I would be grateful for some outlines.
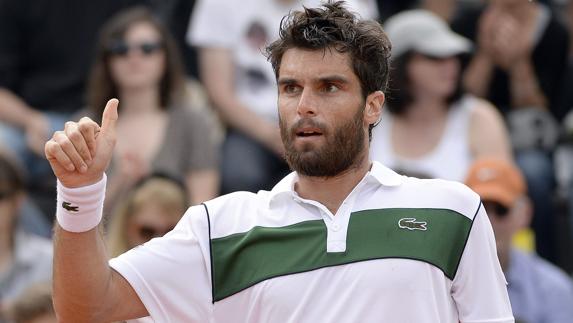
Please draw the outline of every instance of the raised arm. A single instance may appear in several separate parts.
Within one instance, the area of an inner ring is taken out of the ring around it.
[[[117,112],[118,100],[112,99],[107,104],[103,114],[101,127],[89,118],[83,118],[78,123],[67,122],[64,131],[57,131],[45,146],[45,154],[58,180],[58,222],[63,224],[56,224],[54,239],[54,304],[60,322],[106,322],[146,316],[147,311],[133,289],[123,277],[108,266],[108,257],[102,236],[98,227],[105,190],[105,170],[109,165],[116,139],[115,126],[118,117]]]

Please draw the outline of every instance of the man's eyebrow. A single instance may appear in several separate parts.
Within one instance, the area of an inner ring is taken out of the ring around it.
[[[315,82],[326,83],[340,83],[344,84],[349,83],[348,79],[346,77],[338,75],[333,75],[329,76],[326,76],[318,77],[314,79]],[[297,83],[297,80],[293,78],[287,77],[283,78],[280,78],[277,82],[278,85],[282,85],[293,84]]]
[[[326,76],[317,78],[318,81],[324,83],[343,83],[341,84],[349,83],[348,79],[345,77],[337,75],[333,75],[331,76]]]
[[[296,83],[296,80],[292,78],[280,78],[277,83],[279,85],[285,85],[292,84]]]

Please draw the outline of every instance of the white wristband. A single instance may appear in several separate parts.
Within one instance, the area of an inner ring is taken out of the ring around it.
[[[66,188],[58,179],[57,184],[57,206],[56,217],[59,224],[64,230],[77,233],[89,231],[97,226],[102,219],[103,207],[107,177],[104,172],[103,178],[97,183],[87,186],[76,188]]]

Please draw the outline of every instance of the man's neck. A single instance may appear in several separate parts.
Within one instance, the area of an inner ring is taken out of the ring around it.
[[[302,198],[316,201],[327,207],[334,215],[342,203],[371,168],[371,163],[366,153],[355,166],[334,177],[317,177],[300,175],[298,181],[295,185],[295,190]]]

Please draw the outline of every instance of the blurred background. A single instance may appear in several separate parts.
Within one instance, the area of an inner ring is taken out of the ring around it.
[[[51,234],[55,211],[55,179],[43,155],[44,143],[69,120],[77,121],[86,116],[99,121],[104,104],[112,96],[121,99],[117,146],[109,172],[104,218],[111,256],[170,231],[188,206],[234,191],[269,189],[290,170],[282,158],[283,148],[278,129],[275,77],[261,51],[278,36],[279,20],[290,10],[319,4],[320,0],[97,0],[0,0],[0,313],[0,322],[56,322],[50,302]],[[348,0],[348,5],[363,17],[381,22],[393,45],[390,87],[381,123],[375,127],[370,156],[407,176],[448,179],[466,183],[480,194],[480,182],[491,182],[495,194],[482,196],[496,235],[499,255],[508,280],[516,318],[524,322],[573,322],[573,125],[573,0]]]

